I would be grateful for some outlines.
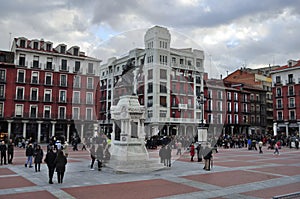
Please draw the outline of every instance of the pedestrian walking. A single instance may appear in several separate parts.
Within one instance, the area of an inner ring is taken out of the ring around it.
[[[40,145],[37,145],[37,146],[34,152],[34,158],[35,168],[35,172],[40,172],[40,166],[42,162],[43,158],[43,150],[42,150]]]
[[[55,167],[57,174],[58,183],[63,183],[64,174],[66,169],[67,159],[64,154],[62,150],[59,150],[56,158],[54,162],[55,163]]]
[[[202,162],[202,155],[201,144],[200,142],[196,148],[197,154],[197,156],[198,162]]]
[[[212,149],[207,146],[206,147],[204,150],[204,155],[205,165],[203,169],[209,171],[210,171],[211,167],[212,151]]]
[[[91,160],[90,170],[95,170],[93,168],[95,160],[96,160],[96,153],[95,146],[93,143],[90,149],[90,155],[92,162]]]
[[[53,184],[53,177],[55,169],[55,161],[57,154],[53,151],[54,147],[52,146],[51,146],[48,151],[46,155],[45,160],[44,160],[47,165],[48,169],[49,183],[49,184]]]
[[[3,162],[5,166],[7,164],[6,159],[7,147],[4,141],[2,141],[0,146],[1,158],[1,165],[3,165]]]
[[[29,168],[32,168],[32,159],[34,152],[34,148],[33,150],[32,144],[29,144],[26,149],[25,154],[27,158],[27,160],[25,164],[25,166],[26,168],[29,163]]]
[[[191,161],[195,161],[193,160],[195,153],[195,149],[194,144],[191,144],[190,147],[190,151]]]
[[[177,151],[176,155],[182,155],[182,143],[179,141],[177,141],[176,144]]]
[[[164,164],[165,167],[166,165],[166,149],[165,145],[162,145],[161,149],[159,151],[159,156],[161,161],[160,162]]]
[[[103,146],[102,144],[98,144],[98,146],[96,152],[96,156],[98,164],[98,171],[101,171],[102,166],[103,166],[102,164],[104,155],[103,152]]]
[[[274,147],[275,151],[274,150],[274,154],[279,155],[279,147],[277,143],[276,143]]]
[[[166,148],[166,159],[165,157],[166,161],[166,165],[167,167],[171,167],[171,158],[172,154],[171,156],[172,150],[170,146],[171,145],[167,145]]]
[[[259,153],[263,153],[262,148],[263,144],[264,143],[260,140],[258,144],[259,148]]]
[[[8,164],[12,164],[12,162],[14,155],[14,144],[11,138],[10,140],[7,147],[7,152]]]

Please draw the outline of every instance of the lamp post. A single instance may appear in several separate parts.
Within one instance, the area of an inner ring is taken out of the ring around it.
[[[200,122],[198,126],[198,142],[207,142],[207,128],[205,127],[204,118],[204,104],[205,100],[204,93],[205,92],[201,91],[199,96],[197,96],[197,101],[200,106],[201,114],[200,118]]]

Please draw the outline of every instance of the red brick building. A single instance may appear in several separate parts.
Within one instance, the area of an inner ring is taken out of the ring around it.
[[[25,138],[31,137],[40,142],[48,142],[50,137],[63,135],[70,141],[73,135],[79,135],[84,138],[85,133],[92,134],[97,126],[97,122],[99,110],[97,104],[99,95],[96,88],[99,82],[99,77],[96,72],[101,61],[87,56],[82,52],[80,52],[80,47],[74,46],[68,49],[65,44],[60,44],[54,48],[52,42],[41,40],[29,40],[23,37],[13,39],[12,52],[14,55],[13,63],[6,67],[2,65],[7,74],[5,91],[6,93],[6,98],[4,102],[4,120],[1,124],[1,128],[3,132],[7,132],[9,137],[14,138],[23,136]]]
[[[300,60],[296,61],[292,60],[289,60],[287,65],[285,65],[276,69],[271,72],[273,85],[272,88],[274,98],[273,99],[273,104],[274,112],[273,110],[274,120],[274,135],[281,134],[288,135],[286,136],[299,134],[300,130]]]

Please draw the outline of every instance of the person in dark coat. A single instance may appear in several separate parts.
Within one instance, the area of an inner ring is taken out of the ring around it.
[[[55,161],[54,161],[57,174],[58,183],[63,183],[63,180],[66,167],[67,161],[67,159],[64,154],[62,150],[59,150],[56,158]]]
[[[92,160],[90,168],[91,170],[95,170],[93,168],[95,160],[96,160],[96,153],[95,146],[93,143],[92,146],[90,149],[90,156]]]
[[[4,141],[2,141],[0,145],[1,159],[1,165],[3,165],[3,159],[4,161],[5,166],[7,163],[6,164],[6,159],[7,147]]]
[[[159,151],[159,156],[161,160],[161,163],[165,164],[163,165],[166,166],[166,155],[167,151],[166,150],[166,146],[164,145],[162,145],[161,149]]]
[[[27,160],[25,164],[25,166],[26,168],[29,162],[29,168],[32,168],[32,159],[34,152],[34,148],[33,150],[32,144],[29,144],[27,148],[26,149],[25,155],[27,156]]]
[[[204,150],[204,155],[205,165],[203,169],[209,171],[210,171],[211,167],[212,150],[212,149],[207,146],[206,147]]]
[[[165,155],[166,159],[166,165],[167,167],[171,167],[171,155],[172,157],[171,153],[172,155],[172,150],[169,144],[168,146],[167,144],[166,149],[166,157]]]
[[[99,144],[97,148],[96,155],[97,160],[98,164],[98,171],[101,171],[103,158],[104,157],[103,150],[103,145],[101,144]]]
[[[42,150],[40,145],[37,145],[37,146],[34,152],[34,158],[35,168],[35,172],[40,172],[40,166],[42,162],[43,158],[43,150]]]
[[[199,143],[196,148],[197,152],[197,154],[198,162],[202,162],[202,157],[201,144]]]
[[[47,165],[48,169],[49,179],[49,184],[53,184],[53,181],[52,181],[55,169],[55,160],[57,156],[57,154],[53,151],[54,147],[55,146],[51,146],[48,151],[46,155],[45,160],[44,160]]]
[[[8,164],[12,164],[12,162],[14,154],[14,142],[13,144],[12,140],[11,138],[8,144],[8,145],[7,149],[8,147],[7,152],[8,160]]]

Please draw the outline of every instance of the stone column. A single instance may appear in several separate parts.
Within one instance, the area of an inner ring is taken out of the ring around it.
[[[273,124],[273,135],[276,136],[277,136],[277,123],[275,121]]]
[[[67,140],[69,140],[70,132],[70,124],[67,124]]]
[[[30,121],[26,120],[22,120],[23,126],[23,137],[26,138],[26,131],[27,123]]]
[[[55,127],[56,121],[51,121],[52,127],[52,136],[51,134],[52,137],[55,136]]]
[[[289,122],[285,122],[286,134],[287,138],[289,134],[289,132],[288,128]]]
[[[231,126],[231,136],[233,136],[234,130],[234,126]]]
[[[80,131],[80,135],[81,141],[83,139],[84,125],[82,122]]]
[[[12,124],[13,120],[7,120],[8,124],[8,139],[12,138],[11,137],[11,122]]]
[[[38,125],[38,132],[37,139],[37,143],[40,143],[41,139],[41,125],[43,122],[41,121],[37,121]]]

